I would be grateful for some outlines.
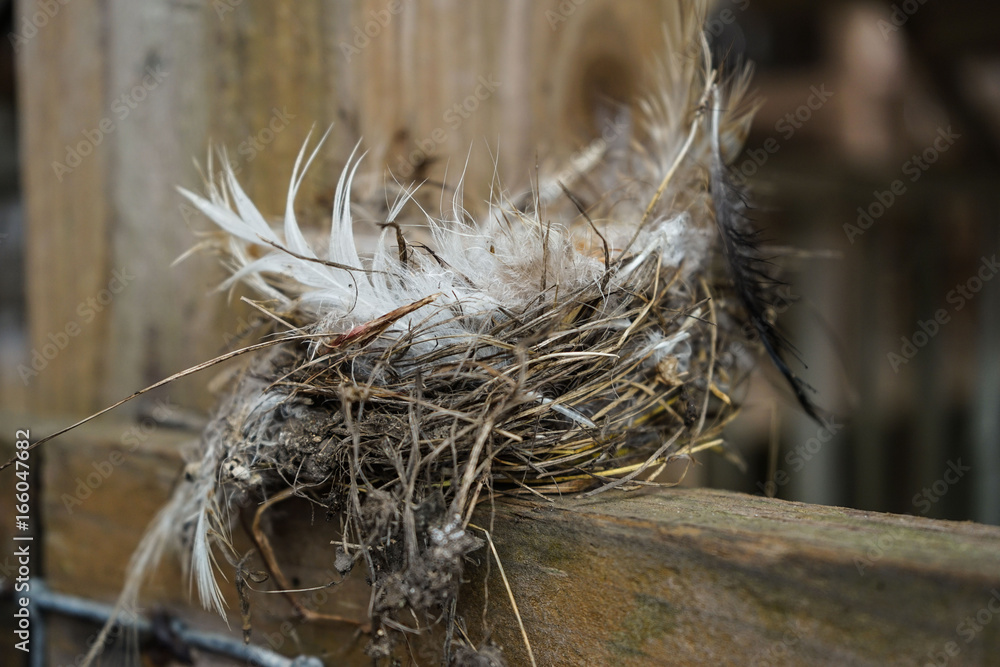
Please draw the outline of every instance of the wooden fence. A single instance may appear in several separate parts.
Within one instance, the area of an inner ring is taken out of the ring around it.
[[[158,379],[218,354],[247,330],[252,314],[213,290],[225,275],[213,258],[199,255],[171,268],[207,225],[183,205],[174,187],[202,188],[192,157],[204,164],[211,146],[225,148],[247,192],[269,216],[282,212],[293,162],[304,141],[334,127],[296,202],[302,218],[319,227],[329,217],[334,184],[344,161],[358,140],[367,152],[359,189],[375,192],[390,172],[401,180],[428,180],[423,196],[436,207],[436,182],[454,184],[470,149],[467,199],[483,200],[495,168],[512,193],[527,189],[536,167],[553,171],[607,130],[612,104],[634,102],[651,59],[662,55],[662,22],[676,20],[679,2],[597,0],[485,1],[365,0],[335,1],[19,0],[15,17],[30,329],[26,413],[3,415],[3,424],[29,424],[38,435],[106,405]],[[923,664],[986,664],[1000,652],[1000,619],[992,618],[1000,576],[1000,531],[994,528],[794,504],[714,491],[676,491],[590,503],[498,504],[494,534],[540,664]],[[159,404],[202,412],[212,404],[207,377],[195,377],[119,411],[118,417],[48,445],[41,511],[46,529],[43,573],[56,590],[107,601],[120,589],[120,572],[145,525],[166,497],[181,466],[178,451],[191,432],[139,428]],[[327,653],[332,664],[366,664],[352,628],[296,623],[285,600],[260,605],[255,635],[286,651]],[[882,405],[862,410],[855,500],[882,507],[891,466],[886,450],[863,447],[888,427]],[[521,641],[495,568],[487,578],[481,553],[464,611],[475,619],[489,590],[489,625],[514,664],[525,664]],[[863,370],[883,362],[885,342],[896,330],[863,300],[855,313],[827,283],[831,314],[873,323],[876,334],[859,334],[850,362]],[[981,399],[979,488],[981,517],[996,517],[995,417],[987,399]],[[826,181],[788,171],[775,164],[804,212],[825,197],[865,197],[884,172],[833,193]],[[219,631],[222,623],[189,610],[179,568],[167,563],[149,597]],[[868,289],[879,254],[899,239],[875,230],[872,242],[834,275],[853,275],[847,289]],[[303,585],[323,582],[327,528],[295,524],[298,534],[320,532],[291,568]],[[50,664],[72,663],[94,628],[63,621],[52,624]],[[325,604],[342,614],[362,614],[368,589],[353,579]],[[945,417],[937,406],[915,465],[922,475],[939,472],[933,434]],[[826,502],[846,495],[815,465],[796,480]],[[995,319],[982,322],[983,363],[995,364]],[[885,377],[876,369],[861,379],[863,391],[877,392]],[[90,488],[95,465],[113,460],[112,473]],[[835,385],[836,364],[821,364],[821,384]],[[0,543],[9,544],[11,516],[0,517]],[[920,386],[944,392],[938,376],[925,376]],[[11,477],[0,477],[0,495],[11,496]]]

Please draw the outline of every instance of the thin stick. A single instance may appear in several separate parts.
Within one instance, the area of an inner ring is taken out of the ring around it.
[[[628,474],[618,478],[598,488],[580,495],[581,498],[587,498],[620,486],[632,480],[640,474],[654,462],[656,461],[673,445],[683,432],[683,428],[677,431],[670,439],[663,443],[659,449],[637,468]]]
[[[712,92],[717,74],[717,70],[711,70],[706,78],[705,89],[695,110],[695,115],[685,142],[647,207],[633,237],[623,250],[618,259],[622,258],[638,237],[640,231],[644,228],[654,209],[692,145],[707,105],[708,100]],[[711,58],[707,40],[703,40],[703,50],[706,63],[711,63]]]
[[[241,355],[276,345],[301,340],[311,340],[324,337],[323,334],[311,335],[304,334],[288,336],[256,344],[227,353],[174,374],[130,395],[114,404],[95,413],[69,426],[39,440],[23,451],[30,451],[50,440],[93,420],[150,391],[197,372]],[[434,294],[411,304],[399,308],[370,322],[355,327],[346,333],[335,336],[331,342],[324,343],[325,347],[332,349],[347,344],[367,343],[370,339],[378,336],[396,321],[406,315],[433,301],[438,295]],[[10,466],[18,459],[14,456],[0,467],[0,471]]]
[[[273,241],[260,237],[262,243],[266,244],[299,260],[316,263],[325,266],[342,270],[349,272],[355,272],[375,274],[384,274],[384,272],[355,267],[327,260],[323,260],[315,257],[309,257],[295,252]]]
[[[328,614],[315,611],[302,604],[293,594],[296,590],[284,574],[279,565],[269,540],[261,527],[261,519],[268,508],[293,496],[299,491],[301,487],[288,487],[270,498],[260,505],[256,511],[252,524],[251,537],[256,544],[268,570],[282,589],[276,592],[283,594],[298,614],[306,621],[327,621],[340,622],[358,626],[366,633],[370,630],[367,624],[356,620],[338,615]]]
[[[276,321],[285,326],[290,330],[299,334],[303,333],[302,329],[293,325],[282,318],[253,301],[244,296],[239,299],[267,317]]]
[[[560,181],[556,181],[568,199],[572,202],[579,212],[586,220],[595,233],[602,241],[604,254],[605,271],[608,272],[611,264],[609,246],[605,236],[600,232],[588,213],[582,202]]]
[[[706,386],[711,387],[713,379],[713,373],[716,359],[717,335],[717,321],[715,307],[707,284],[703,278],[701,281],[702,288],[708,298],[708,302],[710,317],[710,353],[709,362],[706,375]],[[710,391],[706,391],[701,413],[697,427],[692,436],[692,443],[702,433],[707,415],[708,405],[711,393]]]
[[[521,635],[527,650],[530,662],[533,667],[537,666],[529,640],[511,588],[493,541],[489,531],[483,528],[470,523],[469,527],[482,531],[485,535],[499,570],[510,601],[517,620]]]

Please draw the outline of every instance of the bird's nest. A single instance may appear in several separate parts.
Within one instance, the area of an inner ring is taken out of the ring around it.
[[[389,656],[398,625],[412,625],[411,609],[427,620],[447,613],[458,591],[464,556],[483,544],[467,527],[476,503],[495,494],[595,494],[613,488],[633,488],[655,478],[669,460],[721,444],[717,434],[735,410],[728,395],[737,369],[719,330],[717,309],[729,307],[704,280],[692,285],[679,280],[679,269],[663,269],[657,255],[614,259],[600,283],[489,318],[450,310],[445,321],[429,317],[404,330],[398,326],[401,316],[439,310],[433,295],[337,336],[303,334],[268,350],[246,366],[210,433],[219,443],[221,481],[261,499],[288,488],[346,516],[338,561],[345,572],[349,564],[363,560],[374,591],[372,656]],[[453,340],[451,317],[462,321],[460,329],[480,331],[474,339]]]
[[[268,322],[259,342],[184,373],[236,356],[244,358],[185,475],[133,558],[122,600],[132,602],[163,551],[182,547],[203,603],[225,614],[216,575],[220,552],[234,566],[245,619],[248,615],[246,558],[232,550],[235,494],[261,502],[250,532],[279,588],[290,589],[261,526],[261,513],[291,495],[306,496],[343,520],[340,540],[329,556],[342,574],[362,563],[372,587],[369,654],[388,659],[401,635],[454,619],[465,558],[490,538],[469,525],[476,504],[501,494],[542,496],[598,493],[653,484],[669,461],[721,446],[720,431],[736,412],[735,388],[750,368],[746,329],[778,365],[806,410],[815,415],[800,383],[782,359],[785,342],[773,327],[768,270],[756,247],[744,197],[725,166],[740,147],[753,108],[743,103],[746,75],[721,82],[699,31],[706,5],[698,0],[665,33],[675,53],[661,66],[656,93],[640,105],[645,119],[623,142],[607,146],[586,180],[600,194],[584,202],[564,187],[563,210],[536,194],[529,207],[490,201],[489,215],[473,223],[457,199],[448,220],[404,212],[413,192],[407,188],[384,213],[383,238],[371,255],[359,254],[353,238],[351,183],[357,165],[349,160],[335,197],[331,233],[324,252],[305,238],[295,218],[293,201],[311,157],[295,164],[282,231],[275,231],[253,205],[231,172],[208,186],[208,198],[186,193],[192,203],[225,232],[219,247],[238,280],[256,290]],[[496,653],[448,633],[443,653],[459,662],[495,663]],[[421,226],[433,239],[425,245],[406,241],[406,231]]]

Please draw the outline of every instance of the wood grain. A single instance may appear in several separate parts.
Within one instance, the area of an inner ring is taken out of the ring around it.
[[[1000,652],[1000,528],[793,503],[700,488],[614,496],[587,501],[563,500],[551,505],[497,503],[493,534],[540,664],[701,665],[920,665],[945,657],[950,665],[986,665]],[[495,639],[504,646],[512,664],[528,664],[502,588],[492,575],[488,592]],[[476,593],[465,600],[466,609],[481,604],[480,587],[470,586]]]
[[[79,387],[94,388],[103,384],[106,353],[103,343],[110,323],[107,311],[97,314],[67,348],[66,353],[48,355],[49,335],[65,334],[68,322],[79,323],[78,304],[104,289],[109,278],[105,269],[113,263],[108,242],[112,218],[111,204],[107,197],[109,152],[101,149],[81,159],[81,164],[59,180],[52,163],[67,163],[67,147],[77,148],[86,139],[81,133],[94,130],[105,113],[106,57],[102,43],[103,13],[97,0],[85,0],[61,11],[32,39],[22,46],[18,55],[19,115],[21,119],[22,175],[25,195],[27,311],[31,330],[30,345],[40,355],[55,356],[50,361],[43,356],[37,364],[42,370],[28,381],[33,407],[46,405],[57,411],[80,412],[91,409],[97,398]],[[21,15],[41,9],[35,3],[24,1],[17,8]]]
[[[526,190],[538,164],[550,172],[602,131],[599,110],[613,101],[633,102],[645,67],[663,51],[661,23],[677,11],[675,2],[621,3],[607,0],[494,3],[483,0],[352,0],[193,3],[170,0],[89,0],[64,4],[18,53],[26,202],[30,347],[51,356],[28,382],[35,414],[81,414],[98,409],[158,379],[220,353],[251,316],[245,308],[230,307],[224,294],[211,293],[224,276],[213,257],[197,256],[172,269],[171,263],[198,241],[194,232],[209,225],[182,204],[174,186],[202,189],[193,158],[204,164],[210,146],[225,149],[245,188],[267,217],[282,215],[293,161],[312,128],[314,143],[327,128],[334,126],[295,203],[299,217],[312,227],[326,227],[337,177],[356,142],[368,151],[356,194],[381,204],[384,182],[430,179],[420,196],[433,212],[438,208],[440,181],[455,186],[467,157],[466,206],[480,208],[493,186],[494,158],[506,186],[514,195]],[[182,406],[208,408],[212,401],[202,380],[192,379],[175,386],[171,399]],[[117,270],[131,276],[126,286],[84,322],[80,304],[103,295]],[[81,145],[89,153],[68,173],[56,174],[53,164]],[[71,322],[80,327],[60,351],[50,345]],[[38,1],[18,0],[20,16],[42,10]],[[142,89],[150,71],[161,72],[161,80]],[[371,224],[378,211],[359,217],[359,225]],[[109,130],[93,135],[105,119]],[[122,408],[135,415],[141,404]]]
[[[608,494],[587,500],[563,499],[550,503],[503,500],[478,510],[473,523],[490,529],[540,664],[899,665],[924,664],[943,654],[951,665],[986,665],[1000,650],[1000,528],[801,504],[712,490],[673,489],[641,494]],[[102,600],[114,600],[128,559],[149,520],[165,500],[181,467],[179,449],[193,434],[146,428],[141,446],[129,452],[136,424],[109,420],[45,445],[50,462],[44,478],[45,574],[53,589]],[[331,570],[339,522],[304,501],[292,500],[270,509],[263,522],[292,583],[307,589],[340,579]],[[255,640],[288,651],[325,655],[344,665],[366,665],[364,641],[346,624],[304,624],[292,617],[290,605],[280,595],[253,595]],[[489,636],[503,647],[512,666],[528,662],[495,562],[481,549],[470,560],[459,610],[474,641]],[[186,581],[173,556],[167,556],[145,599],[148,608],[162,603],[189,621],[224,631],[223,623],[190,605]],[[364,620],[369,592],[358,570],[341,584],[301,596],[311,608]],[[237,527],[237,549],[242,554],[250,545]],[[223,585],[232,610],[238,609],[230,583]],[[77,487],[95,481],[86,499]],[[240,631],[236,612],[230,617],[234,634]]]

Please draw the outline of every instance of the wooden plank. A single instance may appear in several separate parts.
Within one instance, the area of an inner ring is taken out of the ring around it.
[[[35,412],[82,414],[97,409],[158,378],[217,353],[221,336],[206,334],[221,329],[221,298],[206,300],[205,292],[220,281],[223,273],[209,261],[172,272],[169,264],[195,242],[179,213],[175,184],[196,184],[191,158],[204,152],[207,108],[203,101],[201,32],[189,6],[151,0],[140,3],[57,3],[56,13],[23,45],[18,56],[27,224],[27,274],[31,361],[26,380]],[[181,404],[206,405],[209,396],[201,383],[178,385]],[[16,7],[21,16],[43,11],[39,3],[23,0]],[[124,408],[125,413],[140,409],[138,404]]]
[[[553,505],[497,503],[493,534],[540,665],[604,664],[837,665],[988,664],[1000,651],[1000,528],[808,505],[705,489],[685,489],[587,500],[563,500]],[[495,639],[503,645],[512,664],[528,664],[503,591],[493,575],[488,591]],[[465,598],[465,610],[482,604],[479,592]]]
[[[483,506],[473,521],[491,530],[540,665],[606,664],[921,664],[945,655],[949,665],[987,664],[1000,647],[1000,569],[1000,528],[807,505],[719,491],[686,489],[637,494],[610,494],[587,500],[563,499],[555,503],[496,502],[494,517]],[[121,584],[121,572],[147,523],[166,498],[181,466],[178,449],[192,434],[145,428],[141,447],[129,452],[136,424],[110,420],[46,445],[46,454],[61,465],[47,467],[44,483],[45,571],[52,589],[112,601]],[[304,502],[291,501],[275,506],[264,518],[288,577],[304,588],[328,583],[338,523]],[[363,643],[348,625],[303,623],[294,619],[287,602],[278,595],[253,595],[256,641],[272,639],[281,650],[335,656],[346,664],[364,664]],[[528,663],[495,562],[489,562],[489,587],[484,589],[488,552],[475,552],[459,608],[475,641],[483,639],[484,590],[488,590],[487,626],[514,666]],[[145,598],[147,608],[159,602],[206,627],[223,628],[220,620],[191,609],[182,573],[169,555]],[[369,591],[359,570],[321,599],[305,597],[306,603],[326,612],[364,619]],[[97,487],[78,506],[65,498],[86,495],[76,489],[90,477]],[[249,546],[237,527],[237,549],[242,552]],[[231,610],[237,608],[233,592],[225,585]]]
[[[620,3],[608,0],[497,3],[457,0],[422,3],[375,0],[283,0],[265,3],[92,0],[64,4],[18,53],[26,201],[30,347],[39,353],[37,375],[28,376],[32,412],[43,414],[92,412],[166,375],[216,355],[248,315],[246,309],[231,310],[224,295],[205,296],[224,276],[212,257],[195,257],[176,269],[170,264],[198,240],[184,221],[199,230],[208,224],[182,207],[174,186],[202,188],[191,158],[204,161],[210,143],[226,148],[245,188],[267,216],[282,215],[293,160],[311,128],[336,126],[299,194],[296,210],[310,226],[326,226],[337,176],[354,144],[362,138],[368,154],[358,189],[377,203],[388,172],[409,178],[455,181],[470,148],[474,147],[467,177],[467,205],[478,208],[493,186],[493,152],[500,145],[500,173],[514,193],[526,189],[537,157],[550,170],[601,132],[593,113],[605,98],[632,99],[646,64],[662,52],[661,23],[676,11],[676,3]],[[203,383],[195,379],[177,384],[172,399],[183,406],[206,408],[212,403]],[[43,10],[39,0],[18,0],[19,17]],[[435,211],[440,191],[431,185],[421,195]],[[410,169],[423,155],[435,159],[424,171]],[[125,414],[143,409],[139,403],[124,407]],[[71,164],[66,174],[53,163]]]
[[[197,241],[180,210],[181,199],[175,186],[202,187],[192,159],[204,160],[211,110],[205,103],[211,69],[204,67],[211,54],[206,47],[205,11],[195,5],[167,0],[113,0],[103,5],[108,71],[105,99],[125,100],[125,110],[111,101],[111,111],[120,110],[114,134],[108,138],[109,166],[107,195],[113,219],[109,241],[112,271],[125,269],[133,276],[127,288],[117,295],[110,309],[110,324],[101,352],[105,378],[93,394],[104,406],[165,376],[218,354],[222,344],[220,332],[232,315],[225,312],[223,295],[208,296],[225,275],[214,262],[189,261],[175,268],[170,265]],[[212,403],[202,377],[183,380],[171,388],[172,401],[191,408]],[[124,410],[132,414],[142,409],[142,400]]]
[[[18,94],[26,226],[27,306],[34,366],[23,375],[34,408],[80,412],[92,409],[98,398],[87,391],[103,382],[104,340],[109,324],[108,312],[90,308],[84,316],[76,310],[88,298],[96,298],[109,282],[110,251],[107,242],[112,214],[107,198],[109,153],[105,150],[88,151],[91,143],[82,133],[95,130],[107,111],[104,98],[106,63],[102,39],[103,13],[97,0],[84,0],[61,8],[34,37],[21,45],[18,54]],[[43,10],[37,2],[22,0],[16,4],[17,20]],[[56,172],[54,162],[70,168],[70,173]]]

